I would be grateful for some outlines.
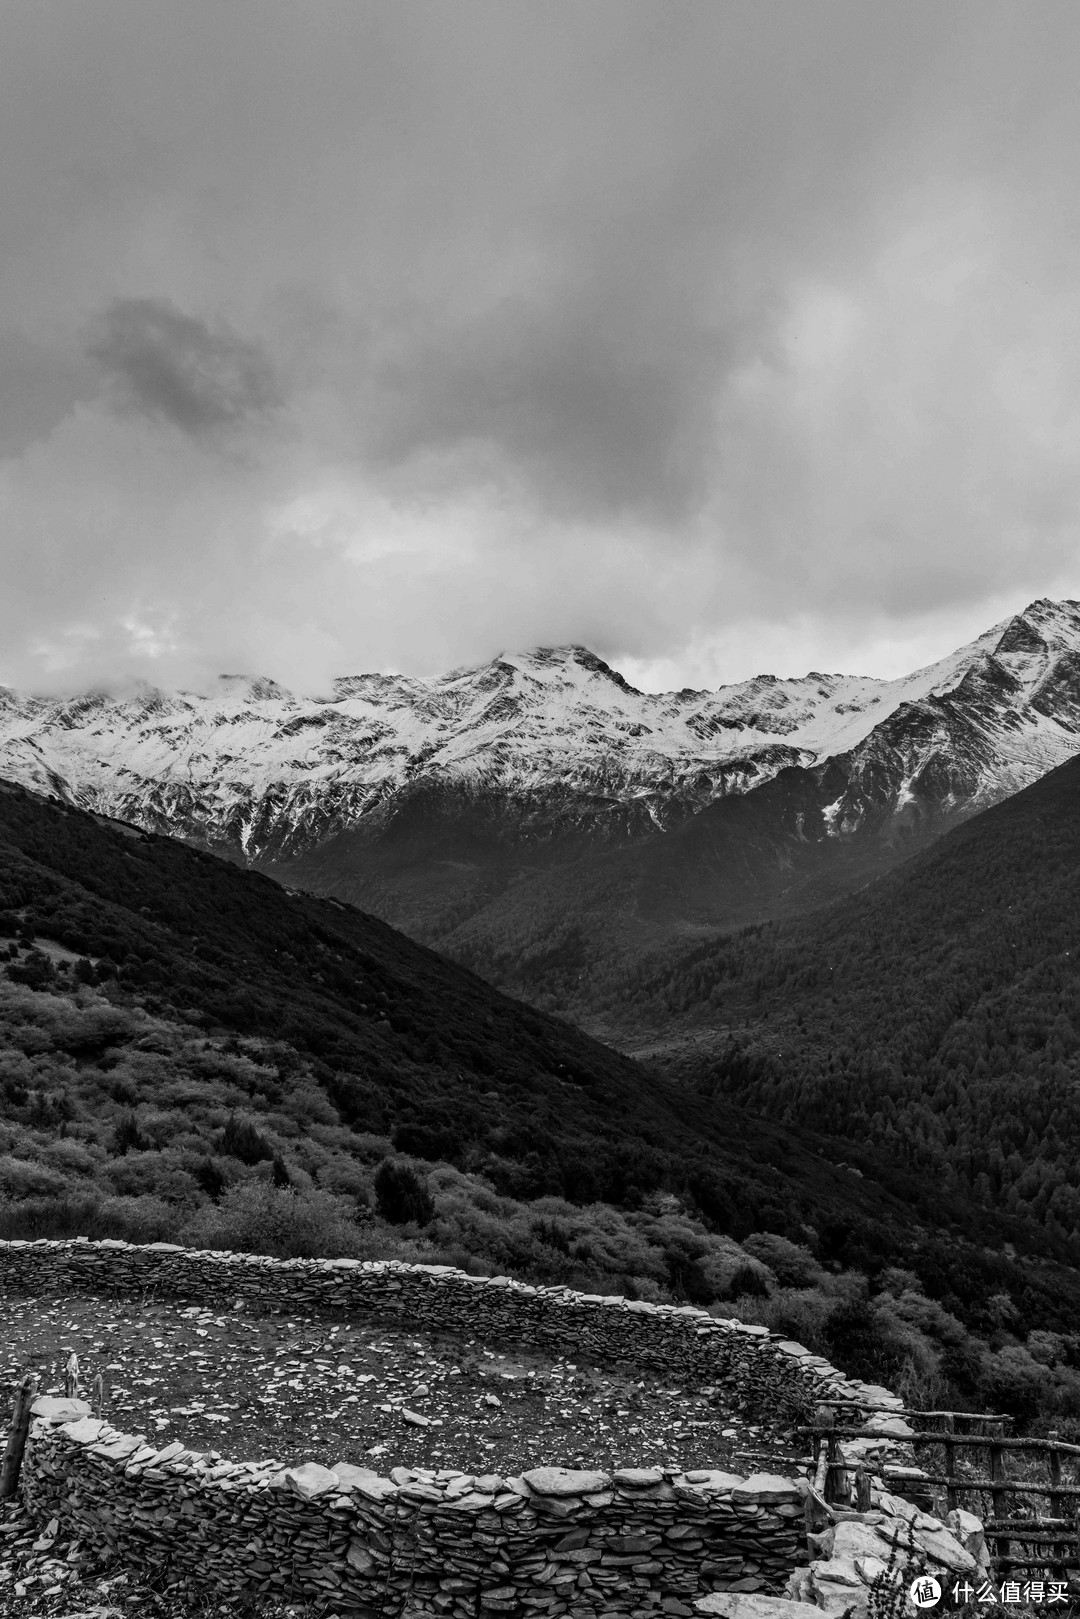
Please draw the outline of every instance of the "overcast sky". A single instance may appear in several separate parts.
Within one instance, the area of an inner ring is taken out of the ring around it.
[[[316,691],[334,674],[384,668],[425,675],[531,645],[583,642],[651,689],[822,669],[894,674],[940,655],[1038,595],[1080,595],[1080,96],[1080,9],[1073,0],[692,0],[6,0],[0,11],[0,679],[40,689],[140,678],[197,685],[223,670],[261,673]]]

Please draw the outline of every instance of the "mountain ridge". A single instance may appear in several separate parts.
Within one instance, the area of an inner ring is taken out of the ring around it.
[[[766,675],[712,692],[643,693],[581,645],[508,654],[430,679],[370,674],[340,678],[329,698],[301,698],[263,677],[225,676],[213,697],[155,691],[61,699],[0,696],[0,773],[67,802],[181,838],[305,888],[355,903],[472,967],[508,991],[581,1017],[589,1011],[591,963],[636,959],[665,936],[700,927],[722,930],[825,901],[889,868],[956,822],[1024,787],[1080,750],[1080,602],[1039,600],[943,659],[895,680],[812,672],[794,681]],[[565,969],[569,928],[585,965],[571,978]]]
[[[264,676],[223,675],[213,695],[145,687],[120,698],[96,691],[71,699],[36,697],[4,689],[0,731],[0,766],[11,779],[23,780],[19,765],[49,772],[46,784],[72,799],[134,800],[157,778],[220,790],[216,815],[207,803],[208,831],[228,842],[237,814],[209,772],[213,764],[245,766],[253,804],[236,839],[249,856],[268,852],[270,840],[260,836],[256,791],[267,791],[278,769],[316,773],[324,784],[350,779],[367,790],[408,785],[420,775],[456,774],[457,778],[522,790],[551,782],[583,744],[605,744],[601,760],[576,767],[577,785],[599,785],[624,799],[649,795],[659,805],[667,798],[694,808],[747,787],[789,764],[814,764],[857,748],[874,729],[910,704],[941,698],[959,689],[991,649],[1015,656],[1032,616],[1047,630],[1055,617],[1067,619],[1072,646],[1080,649],[1080,604],[1038,602],[948,656],[898,679],[811,672],[795,679],[764,674],[708,692],[642,693],[587,648],[576,644],[507,654],[430,679],[369,673],[335,679],[332,696],[301,697]],[[103,755],[107,752],[124,785],[110,785]],[[214,749],[214,731],[227,727],[223,743]]]

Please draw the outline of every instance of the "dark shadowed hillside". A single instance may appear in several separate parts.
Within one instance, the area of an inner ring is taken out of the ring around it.
[[[683,1299],[766,1319],[870,1377],[904,1377],[927,1397],[1010,1398],[1019,1410],[1080,1411],[1080,1339],[1070,1335],[1080,1307],[1080,1244],[1058,1224],[978,1208],[891,1153],[832,1143],[823,1134],[773,1123],[718,1093],[675,1085],[569,1026],[510,1000],[472,975],[349,906],[298,894],[189,847],[8,787],[0,798],[0,1230],[11,1236],[79,1232],[289,1253],[395,1253],[643,1297]],[[1055,1361],[1008,1369],[1002,1310],[1053,1338]]]
[[[598,1198],[618,1203],[686,1177],[694,1162],[715,1181],[721,1164],[730,1206],[785,1221],[793,1217],[800,1174],[820,1181],[824,1167],[816,1156],[793,1147],[774,1129],[732,1112],[720,1122],[702,1102],[670,1088],[643,1066],[564,1023],[506,998],[470,973],[346,904],[286,891],[275,882],[164,837],[148,835],[13,788],[0,794],[0,924],[12,939],[53,941],[84,961],[72,971],[105,988],[111,999],[206,1028],[206,1032],[276,1042],[301,1058],[345,1123],[361,1130],[391,1133],[402,1151],[482,1168],[514,1195],[561,1194],[583,1203]],[[43,991],[66,981],[40,951],[17,952],[8,977]]]
[[[667,1066],[708,1094],[738,1102],[794,1127],[808,1125],[842,1139],[879,1145],[903,1162],[935,1174],[944,1189],[973,1193],[979,1203],[1037,1219],[1054,1233],[1074,1238],[1080,1233],[1080,804],[1080,761],[1072,760],[1020,793],[947,834],[939,843],[858,894],[804,919],[748,929],[728,939],[655,962],[609,1002],[609,1013],[629,1025],[664,1032],[652,1048]]]

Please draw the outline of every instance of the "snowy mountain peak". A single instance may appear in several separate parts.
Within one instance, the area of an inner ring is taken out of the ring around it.
[[[601,819],[615,809],[644,813],[653,827],[692,815],[716,799],[752,791],[787,767],[816,768],[843,759],[853,787],[828,824],[839,830],[857,824],[870,781],[901,810],[933,787],[954,803],[981,804],[1025,784],[1080,749],[1080,602],[1039,600],[940,661],[895,680],[813,671],[798,679],[765,674],[711,692],[688,689],[661,694],[640,692],[587,647],[575,644],[502,653],[486,662],[425,679],[371,672],[339,678],[328,696],[299,696],[266,677],[223,675],[211,695],[163,692],[147,685],[113,697],[99,692],[64,701],[3,692],[0,702],[0,773],[119,818],[204,839],[249,855],[304,847],[378,813],[426,782],[517,802],[559,802],[563,814]]]
[[[241,674],[223,674],[218,677],[218,695],[233,703],[291,702],[296,700],[291,693],[270,678],[262,676],[252,677]]]

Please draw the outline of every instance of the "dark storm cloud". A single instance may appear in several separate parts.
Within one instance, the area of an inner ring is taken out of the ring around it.
[[[89,346],[89,354],[101,366],[112,384],[113,396],[122,407],[162,418],[196,438],[265,419],[279,402],[270,364],[257,347],[224,329],[211,330],[204,322],[163,302],[146,298],[114,300],[101,319],[99,334]]]
[[[133,0],[8,0],[0,75],[0,533],[5,550],[0,635],[9,680],[64,669],[246,667],[313,681],[358,665],[433,670],[515,645],[576,640],[694,686],[790,657],[819,667],[933,656],[1030,596],[1077,592],[1080,505],[1080,106],[1074,90],[1080,11],[1066,0],[1021,9],[1010,0],[724,0],[407,0],[191,0],[171,8]]]
[[[664,522],[683,520],[695,510],[705,490],[711,440],[710,389],[731,342],[706,332],[695,335],[670,319],[663,324],[641,296],[620,307],[615,282],[608,285],[609,301],[551,299],[543,308],[510,301],[474,325],[413,346],[407,359],[378,377],[376,417],[367,449],[376,460],[401,467],[428,451],[458,455],[463,473],[500,469],[526,486],[529,495],[555,517],[610,518],[627,512]]]

